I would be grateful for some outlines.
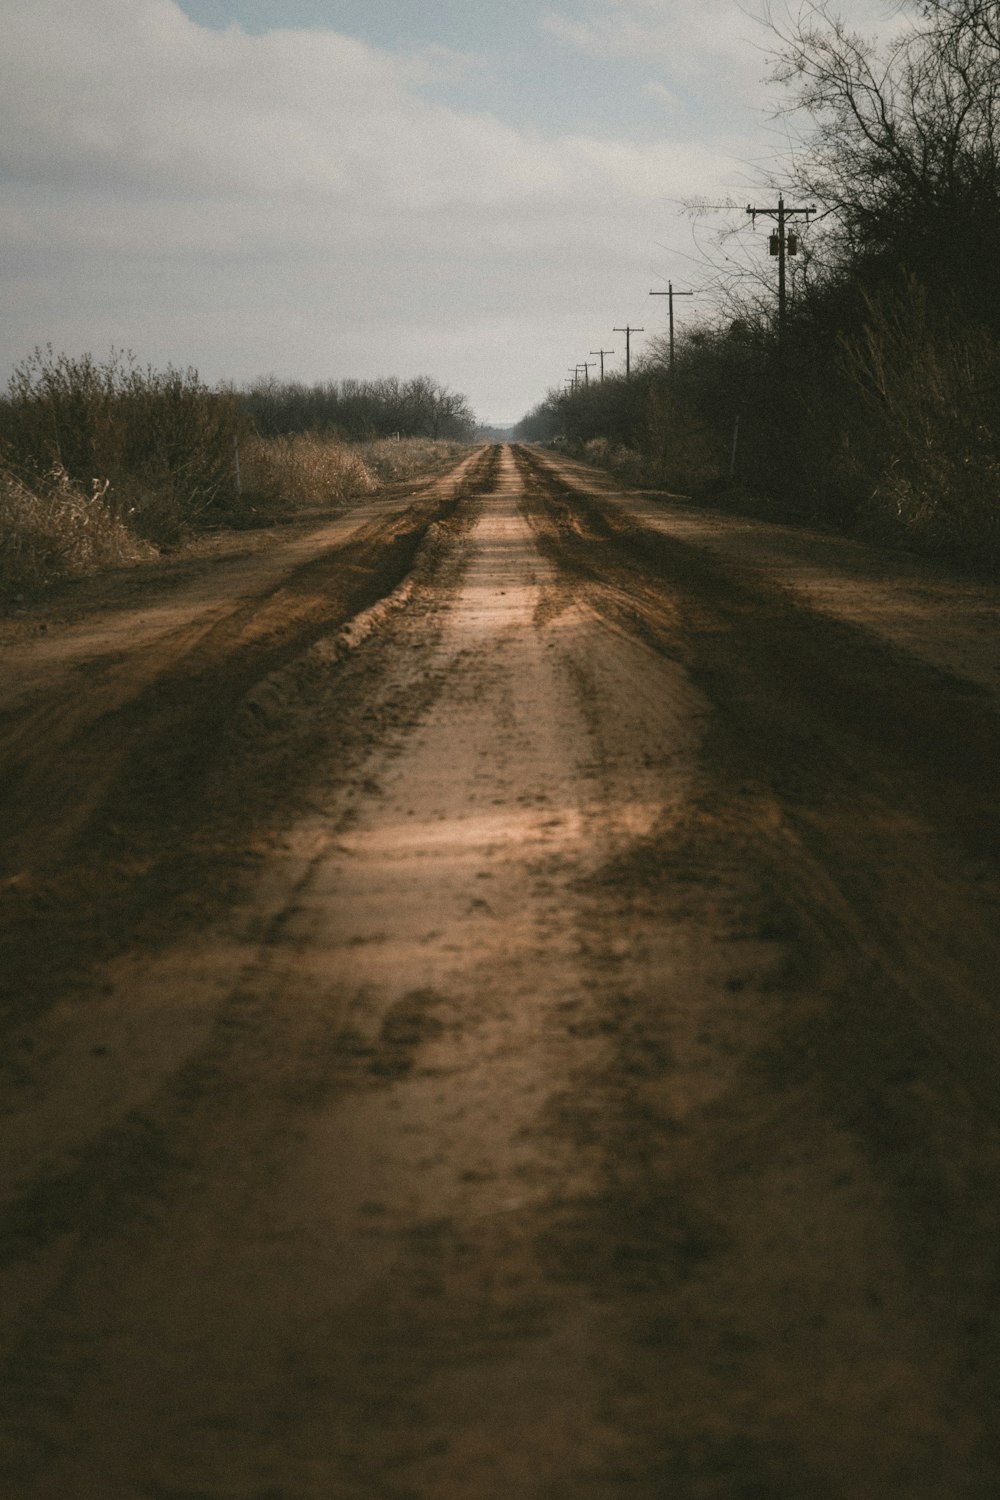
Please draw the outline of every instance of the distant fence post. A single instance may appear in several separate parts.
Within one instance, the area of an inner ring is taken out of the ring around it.
[[[234,436],[234,464],[236,493],[238,498],[242,495],[241,474],[239,444],[239,440],[238,436]]]

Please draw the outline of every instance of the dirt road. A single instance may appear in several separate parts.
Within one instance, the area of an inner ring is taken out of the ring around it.
[[[278,538],[96,584],[3,626],[0,707],[4,1031],[2,1121],[0,1497],[21,1500],[991,1500],[1000,1494],[1000,1031],[1000,670],[996,590],[846,541],[713,514],[634,493],[551,455],[510,447],[480,449],[449,477]]]

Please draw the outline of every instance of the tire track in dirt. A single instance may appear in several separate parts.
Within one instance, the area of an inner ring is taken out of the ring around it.
[[[518,455],[531,492],[526,508],[545,552],[575,572],[589,605],[683,665],[712,705],[700,761],[707,778],[698,799],[607,871],[608,889],[644,890],[675,910],[681,889],[688,912],[729,906],[734,932],[755,932],[774,944],[777,965],[769,986],[788,995],[788,1015],[756,1065],[786,1088],[805,1092],[861,1143],[889,1210],[914,1296],[937,1331],[956,1405],[980,1440],[991,1428],[989,1389],[1000,1373],[1000,1332],[994,1315],[1000,1218],[1000,1117],[997,1106],[996,974],[1000,973],[1000,815],[996,795],[1000,719],[991,696],[895,649],[864,630],[810,611],[781,587],[682,542],[636,523],[621,495],[607,501],[577,487],[572,471],[524,452]],[[933,1494],[951,1492],[943,1476]]]
[[[776,799],[796,836],[838,886],[842,906],[855,913],[854,931],[876,937],[885,969],[899,979],[911,954],[915,976],[928,969],[941,982],[933,955],[956,948],[946,935],[949,925],[968,959],[964,983],[958,964],[950,976],[949,999],[963,1004],[962,1027],[979,1030],[967,1059],[966,1080],[995,1114],[995,1026],[987,980],[999,955],[992,942],[1000,903],[1000,806],[996,794],[996,768],[1000,763],[1000,705],[986,692],[930,667],[858,628],[810,611],[789,595],[659,531],[646,530],[618,507],[574,492],[571,481],[528,457],[532,478],[548,498],[548,542],[597,586],[599,607],[683,664],[717,709],[707,750],[725,783],[738,779]],[[902,889],[893,896],[878,887],[893,870],[893,838],[904,844],[911,833],[924,858],[895,858]],[[926,875],[931,883],[907,897],[904,881]],[[941,893],[932,890],[935,870],[943,876]],[[957,909],[947,901],[947,883],[953,885]]]
[[[461,705],[470,677],[476,691],[482,684],[482,650],[492,638],[491,617],[487,614],[476,651],[445,646],[429,687],[427,659],[436,655],[433,615],[441,603],[427,596],[395,622],[398,641],[376,639],[347,668],[355,734],[362,733],[364,776],[355,799],[345,787],[341,757],[331,761],[332,786],[325,793],[336,811],[321,819],[301,855],[299,875],[290,882],[285,871],[276,911],[256,941],[257,955],[229,993],[196,1054],[144,1104],[138,1116],[113,1125],[64,1174],[42,1174],[8,1218],[10,1262],[28,1251],[35,1236],[36,1252],[46,1243],[58,1261],[73,1226],[82,1237],[65,1274],[25,1300],[27,1333],[21,1345],[12,1383],[22,1392],[24,1421],[12,1464],[23,1477],[40,1461],[32,1430],[40,1404],[75,1399],[70,1393],[87,1378],[72,1356],[73,1306],[103,1304],[105,1294],[88,1278],[88,1257],[100,1255],[104,1284],[121,1285],[121,1276],[109,1275],[104,1255],[121,1241],[126,1264],[145,1237],[144,1224],[159,1219],[164,1200],[181,1223],[171,1236],[172,1256],[187,1224],[200,1223],[194,1255],[204,1258],[209,1297],[219,1296],[219,1266],[213,1262],[223,1239],[233,1253],[232,1224],[245,1228],[252,1244],[262,1232],[258,1223],[245,1224],[247,1179],[259,1188],[259,1173],[288,1153],[290,1131],[328,1130],[322,1116],[314,1127],[305,1106],[326,1102],[331,1091],[382,1091],[414,1080],[418,1055],[456,1025],[440,976],[457,962],[447,935],[428,936],[426,944],[399,935],[393,940],[373,934],[356,944],[348,923],[364,923],[364,876],[349,874],[365,856],[348,848],[358,816],[378,814],[382,793],[370,778],[393,772],[393,742],[403,748],[411,724],[446,681]],[[536,792],[506,788],[519,807],[514,830],[514,879],[518,876],[516,847],[525,830],[534,828],[539,860],[547,863],[560,818],[545,787],[566,777],[542,746],[535,751],[532,774],[542,784]],[[362,1236],[351,1222],[352,1184],[341,1182],[343,1203],[330,1195],[330,1187],[317,1180],[315,1221],[331,1215],[346,1240],[338,1275],[356,1289],[365,1263],[383,1263],[369,1232],[379,1224],[362,1218]],[[439,987],[408,983],[398,999],[391,995],[383,1014],[360,979],[367,966],[366,953],[392,942],[413,943],[412,969],[431,967]],[[437,902],[468,912],[466,936],[476,929],[497,949],[498,901],[513,909],[510,896],[497,893],[503,882],[496,871],[483,898],[471,899],[449,875],[447,856]],[[417,1223],[402,1231],[413,1275],[426,1285],[435,1260],[451,1239]],[[530,1309],[500,1311],[495,1332],[478,1328],[474,1298],[455,1324],[491,1346],[495,1337],[507,1341],[536,1322]],[[419,1331],[414,1372],[441,1347],[440,1300],[431,1294],[411,1304]],[[397,1325],[374,1307],[368,1314],[378,1332],[372,1347],[381,1377],[397,1385],[406,1378],[403,1368],[393,1374],[390,1361],[400,1358]],[[437,729],[436,752],[424,752],[421,761],[434,798],[453,799],[440,761],[455,741],[455,724]],[[338,1380],[342,1407],[337,1427],[379,1396],[374,1376],[363,1380],[361,1397],[349,1363]],[[482,832],[474,815],[469,859],[494,863],[488,848],[497,840],[506,844],[502,814],[495,814],[497,832],[490,834],[488,803]],[[525,724],[508,725],[501,702],[495,727],[487,737],[508,761],[524,744]],[[464,595],[477,606],[485,587],[502,602],[507,593],[485,567],[484,582],[474,581]],[[290,1169],[311,1177],[325,1153],[296,1151]],[[475,797],[480,774],[479,750],[467,747],[464,758],[471,797]],[[491,1197],[493,1173],[472,1165],[469,1189]],[[63,1347],[65,1364],[58,1372],[30,1350]],[[280,1192],[285,1214],[300,1212],[294,1181]],[[542,924],[552,921],[558,897],[540,891]],[[336,1258],[336,1234],[320,1260],[321,1285],[329,1282],[331,1253]],[[550,681],[543,644],[532,645],[529,656]],[[206,1330],[219,1326],[220,1312],[205,1304],[200,1315]],[[351,1472],[349,1430],[340,1434],[343,1473]],[[471,699],[461,711],[482,734],[481,711]],[[283,1347],[283,1337],[265,1316],[263,1337]],[[489,1051],[506,1054],[507,1044],[494,1025]],[[359,1136],[356,1146],[378,1173],[371,1144]],[[422,926],[445,919],[441,911],[415,914]],[[299,1107],[292,1128],[282,1121],[291,1097]],[[479,1160],[489,1147],[483,1135],[468,1144]],[[406,865],[399,873],[401,902],[412,882]],[[243,1289],[253,1267],[231,1270]],[[502,1118],[489,1124],[502,1143],[506,1125]],[[519,919],[530,930],[534,921],[529,907]],[[162,1245],[148,1251],[158,1267]],[[404,1429],[387,1444],[408,1442]],[[242,1327],[235,1336],[244,1342],[253,1335]],[[540,870],[539,884],[548,885],[552,877]],[[511,608],[517,613],[516,589],[511,589]],[[388,677],[380,686],[379,658]],[[246,1099],[254,1098],[256,1107],[248,1115]],[[328,1382],[334,1373],[326,1367],[321,1378]],[[308,1376],[309,1353],[300,1356]],[[126,1366],[136,1355],[123,1350]],[[176,1389],[168,1400],[184,1399]],[[115,1484],[113,1464],[107,1482]]]
[[[7,961],[0,985],[6,1023],[54,999],[62,982],[77,984],[91,956],[131,942],[144,922],[156,930],[159,912],[168,909],[174,922],[190,890],[188,920],[197,923],[213,909],[211,872],[214,868],[222,900],[233,899],[234,863],[239,866],[257,818],[275,816],[275,805],[288,792],[310,743],[295,744],[294,729],[305,717],[286,724],[256,689],[277,671],[302,660],[308,675],[310,647],[343,636],[324,668],[349,643],[349,622],[392,593],[407,576],[430,530],[491,482],[497,452],[482,449],[403,511],[365,524],[341,545],[300,565],[259,594],[210,609],[126,663],[125,670],[70,704],[60,683],[54,701],[39,707],[0,744],[4,772],[0,808],[5,830],[0,855],[0,918],[8,935]],[[268,784],[250,780],[260,766],[230,742],[237,726],[254,729],[259,750],[270,734],[282,747]]]
[[[250,690],[260,706],[232,716],[223,765],[293,794],[285,824],[272,832],[244,901],[202,934],[184,919],[154,952],[138,947],[100,968],[110,989],[32,1029],[39,1048],[4,1150],[24,1172],[4,1223],[2,1289],[11,1307],[5,1471],[18,1500],[54,1500],[99,1485],[101,1499],[490,1500],[500,1495],[566,1500],[883,1500],[982,1500],[1000,1481],[994,1426],[998,1131],[973,1086],[979,1012],[970,985],[992,959],[989,932],[966,917],[993,877],[986,857],[944,809],[922,810],[908,741],[889,762],[849,706],[872,695],[886,658],[860,638],[851,649],[865,677],[826,710],[807,667],[838,641],[765,586],[715,576],[681,548],[649,546],[632,525],[506,452],[478,497],[441,526],[406,601],[331,676],[323,642]],[[931,1035],[932,1012],[950,1017],[952,1054]],[[803,665],[786,681],[774,668],[787,648]],[[292,759],[284,763],[279,723],[291,715]]]

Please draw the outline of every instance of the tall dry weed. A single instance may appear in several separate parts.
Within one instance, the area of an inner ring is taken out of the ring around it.
[[[0,444],[5,465],[30,488],[49,487],[46,477],[55,468],[62,470],[73,484],[85,492],[96,475],[109,482],[109,501],[129,516],[132,529],[157,541],[174,541],[186,528],[214,523],[236,500],[234,443],[244,419],[234,392],[206,388],[194,370],[142,368],[130,354],[113,350],[105,361],[57,353],[50,347],[33,353],[16,368],[0,401]]]
[[[342,501],[352,495],[369,493],[377,487],[375,479],[359,452],[338,440],[323,438],[313,434],[300,434],[295,436],[251,439],[241,448],[241,467],[246,494],[267,503],[292,506],[329,504]]]
[[[862,514],[871,530],[902,538],[922,549],[958,555],[995,564],[1000,562],[1000,353],[984,331],[937,317],[922,286],[910,281],[897,294],[870,303],[863,333],[843,345],[842,363],[855,408],[841,461],[866,486]]]
[[[446,468],[456,463],[469,452],[467,443],[455,439],[408,438],[372,440],[359,443],[355,448],[368,468],[382,484],[403,481]]]
[[[271,438],[254,438],[240,447],[240,458],[245,494],[256,502],[271,505],[318,505],[343,501],[353,495],[370,493],[382,484],[406,481],[437,472],[454,464],[469,451],[466,443],[452,440],[421,438],[385,439],[354,443],[310,433]]]
[[[136,537],[107,501],[107,485],[95,483],[90,496],[72,483],[63,469],[57,467],[34,489],[8,470],[0,468],[0,596],[8,600],[37,593],[58,580],[142,561],[156,555],[154,547]]]

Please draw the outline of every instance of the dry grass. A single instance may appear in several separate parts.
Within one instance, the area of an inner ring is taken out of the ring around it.
[[[149,534],[153,506],[138,475],[113,487],[94,481],[90,495],[57,464],[42,478],[30,484],[7,468],[0,468],[0,598],[8,601],[31,597],[59,580],[150,559],[158,549],[136,533],[140,529]],[[355,495],[372,493],[382,483],[405,480],[450,466],[468,451],[463,443],[422,439],[385,440],[355,445],[307,434],[275,439],[253,439],[241,445],[240,458],[245,498],[262,507],[279,509],[340,503]],[[127,510],[123,509],[122,492],[130,496]]]
[[[140,368],[129,354],[114,350],[103,363],[88,355],[70,356],[40,349],[16,368],[0,401],[0,448],[3,464],[34,492],[49,493],[51,472],[61,469],[75,487],[88,494],[95,475],[110,483],[109,497],[120,515],[128,514],[130,529],[156,542],[176,542],[192,529],[223,523],[236,498],[234,447],[242,422],[238,400],[232,392],[208,389],[193,370]]]
[[[310,434],[268,439],[255,438],[241,448],[242,477],[245,493],[270,503],[290,506],[324,504],[345,500],[349,495],[369,493],[376,488],[376,481],[360,452],[344,443]]]
[[[858,514],[862,526],[880,537],[903,539],[908,545],[997,567],[1000,562],[1000,361],[994,340],[980,328],[955,326],[937,318],[924,289],[910,281],[897,295],[868,303],[869,319],[861,335],[843,344],[841,361],[856,411],[839,457],[847,478],[863,496]]]
[[[354,451],[359,453],[368,468],[382,484],[409,479],[449,467],[460,461],[470,451],[467,444],[456,440],[421,438],[403,438],[374,440],[354,445]]]
[[[106,486],[96,486],[89,496],[72,484],[63,470],[56,467],[37,489],[30,488],[7,470],[0,470],[0,597],[15,599],[34,594],[60,579],[145,560],[155,555],[156,548],[134,536],[125,522],[112,510],[105,497]]]
[[[458,441],[421,438],[385,439],[354,443],[307,434],[271,438],[255,438],[241,446],[241,465],[244,493],[258,502],[280,506],[312,505],[343,501],[353,495],[370,493],[383,484],[408,480],[452,466],[468,452],[467,445]]]

